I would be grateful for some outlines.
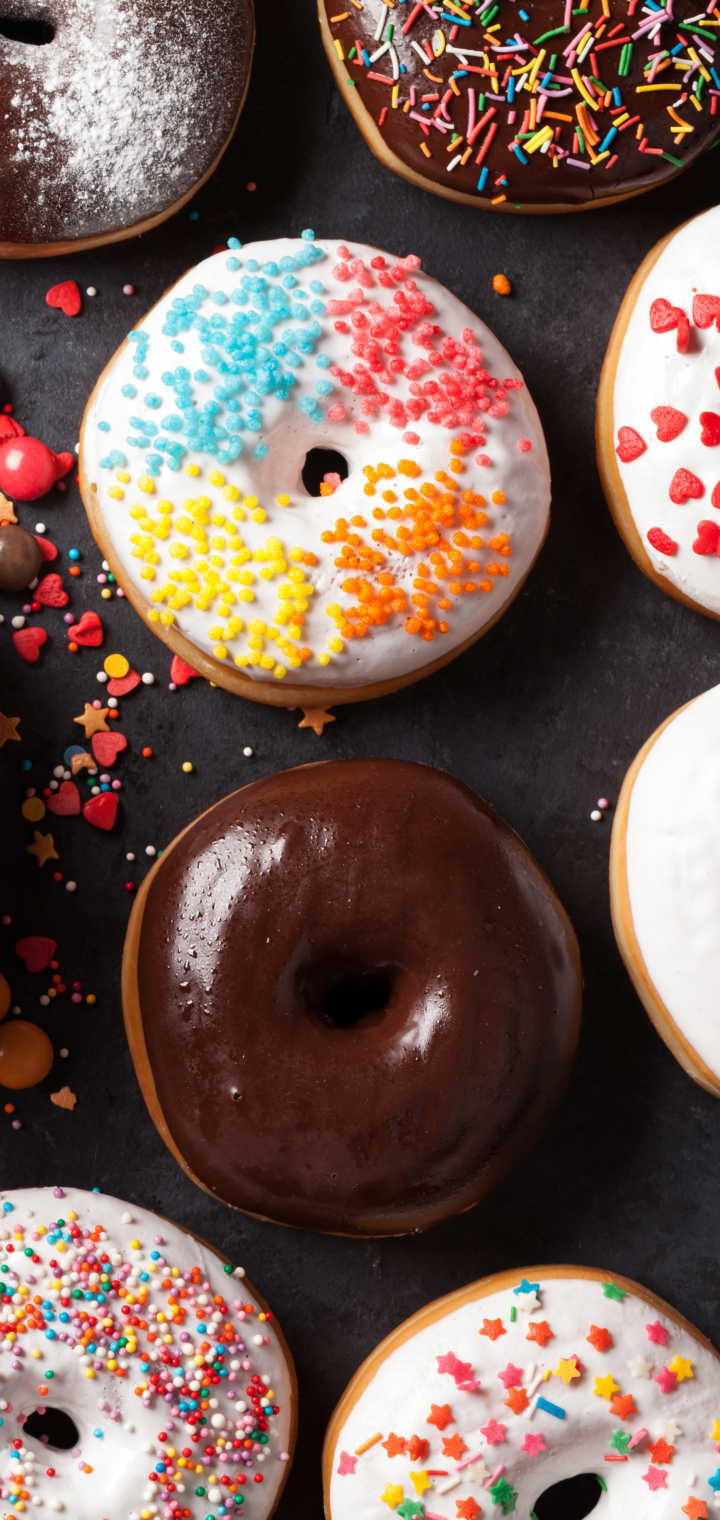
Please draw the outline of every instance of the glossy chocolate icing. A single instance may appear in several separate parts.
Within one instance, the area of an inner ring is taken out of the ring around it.
[[[350,104],[358,97],[375,123],[387,107],[381,135],[388,147],[406,166],[439,186],[486,202],[500,195],[518,209],[545,204],[579,206],[591,201],[646,189],[677,173],[678,166],[656,152],[640,152],[635,124],[616,133],[608,152],[618,160],[608,169],[608,158],[593,168],[553,167],[552,154],[534,151],[523,165],[510,146],[521,127],[532,96],[524,89],[510,106],[498,103],[495,115],[475,140],[468,162],[448,172],[447,163],[467,149],[468,87],[487,92],[486,109],[493,105],[492,82],[481,73],[483,58],[469,56],[471,71],[458,78],[446,108],[456,133],[463,136],[455,150],[447,152],[454,133],[430,129],[427,138],[420,124],[401,109],[414,85],[418,97],[414,110],[427,120],[438,108],[436,99],[424,113],[421,96],[447,93],[451,74],[464,68],[461,58],[446,51],[424,67],[411,42],[423,50],[440,28],[453,47],[483,51],[489,42],[503,43],[517,34],[531,43],[564,24],[565,7],[560,0],[499,0],[489,24],[501,26],[493,37],[470,9],[473,24],[452,26],[456,6],[437,5],[435,22],[427,8],[421,9],[406,35],[402,29],[415,7],[415,0],[397,0],[389,14],[399,61],[407,70],[399,75],[399,104],[393,110],[391,87],[367,76],[371,72],[393,78],[387,52],[370,69],[347,57],[358,40],[370,58],[383,43],[375,40],[379,12],[385,5],[321,0],[328,18],[348,13],[347,19],[331,26],[332,37],[340,41],[345,61],[330,57],[339,79],[354,81]],[[650,14],[639,7],[630,18],[627,0],[609,0],[609,16],[596,57],[602,83],[610,90],[617,86],[630,117],[640,116],[649,148],[666,151],[687,167],[720,136],[720,114],[710,115],[710,84],[703,85],[702,110],[677,105],[685,85],[672,63],[657,75],[657,85],[677,84],[676,94],[664,88],[636,95],[636,86],[647,83],[642,68],[651,54],[684,42],[683,57],[693,42],[691,33],[679,33],[676,24],[699,12],[688,0],[676,0],[673,24],[666,23],[656,44],[640,37],[633,45],[632,61],[627,78],[617,76],[622,49],[612,45],[613,28],[632,35]],[[546,73],[553,51],[558,53],[556,71],[564,76],[572,92],[547,101],[546,109],[572,118],[572,124],[544,117],[542,123],[561,129],[560,143],[571,156],[590,163],[589,155],[572,150],[577,102],[583,102],[562,57],[569,40],[590,20],[603,21],[600,0],[591,0],[586,13],[575,7],[571,32],[539,43],[547,50],[540,78]],[[490,171],[481,197],[477,154],[492,121],[499,126],[483,163]],[[602,145],[613,124],[614,100],[593,110]],[[671,135],[670,104],[692,128],[677,146]],[[507,67],[533,56],[528,52],[515,57],[503,56],[497,61],[500,87]],[[578,65],[581,76],[596,73],[589,57]],[[508,125],[508,112],[515,109],[515,122]],[[422,152],[421,143],[431,151],[430,159]],[[495,183],[504,174],[508,185]]]
[[[51,0],[3,0],[0,28],[0,242],[41,243],[103,236],[162,214],[192,190],[210,168],[232,132],[246,87],[253,47],[253,0]]]
[[[473,790],[441,771],[400,761],[345,759],[306,766],[261,780],[223,800],[194,823],[165,854],[148,891],[139,942],[138,989],[147,1052],[161,1108],[173,1139],[195,1176],[227,1203],[283,1223],[348,1234],[385,1235],[420,1229],[479,1200],[529,1148],[549,1118],[566,1082],[578,1035],[581,981],[576,937],[547,881],[518,837]],[[337,1027],[359,982],[388,1003],[348,1027]]]

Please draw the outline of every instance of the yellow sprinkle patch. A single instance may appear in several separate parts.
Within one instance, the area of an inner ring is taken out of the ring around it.
[[[104,669],[109,677],[121,679],[127,674],[130,668],[128,660],[122,654],[111,654],[104,660]]]

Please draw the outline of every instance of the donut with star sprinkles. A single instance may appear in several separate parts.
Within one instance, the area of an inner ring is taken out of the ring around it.
[[[217,683],[255,700],[308,706],[385,694],[443,665],[491,627],[516,595],[542,546],[549,519],[549,468],[541,424],[518,370],[489,330],[452,294],[421,272],[417,256],[395,259],[368,246],[319,242],[310,233],[241,248],[237,240],[184,276],[131,334],[99,380],[86,410],[81,442],[80,483],[93,531],[117,580],[142,616],[187,664]]]
[[[207,5],[204,0],[128,0],[102,9],[83,0],[49,0],[37,16],[22,15],[22,7],[8,6],[0,37],[0,258],[33,257],[92,247],[143,233],[176,212],[212,173],[234,131],[249,82],[254,39],[253,0],[223,0],[223,5]]]
[[[720,1491],[720,1357],[705,1337],[664,1302],[634,1282],[586,1267],[557,1266],[493,1275],[428,1305],[390,1335],[360,1368],[341,1399],[328,1427],[323,1456],[326,1520],[382,1519],[390,1511],[403,1520],[478,1520],[479,1516],[586,1515],[596,1508],[611,1520],[648,1520],[652,1515],[704,1520],[716,1512],[715,1497]]]
[[[99,1193],[54,1187],[0,1193],[0,1448],[0,1500],[14,1515],[41,1505],[79,1520],[221,1520],[229,1515],[268,1520],[278,1501],[291,1463],[296,1425],[296,1386],[292,1360],[272,1314],[246,1281],[244,1271],[224,1261],[207,1244],[158,1215]]]
[[[720,54],[717,47],[720,16],[715,0],[698,11],[691,0],[646,0],[528,0],[519,6],[506,0],[361,0],[318,0],[322,38],[336,81],[369,146],[386,166],[415,184],[447,198],[495,211],[552,212],[579,210],[628,198],[678,174],[716,141],[720,132]]]

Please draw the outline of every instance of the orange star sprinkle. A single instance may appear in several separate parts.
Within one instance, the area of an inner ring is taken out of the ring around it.
[[[494,1342],[501,1335],[506,1333],[501,1319],[493,1320],[489,1320],[485,1318],[483,1321],[483,1325],[479,1332],[482,1335],[486,1335]]]
[[[708,1520],[708,1513],[706,1501],[690,1496],[686,1505],[681,1507],[683,1512],[688,1516],[688,1520]]]
[[[7,740],[12,740],[22,742],[20,736],[17,732],[17,726],[21,720],[17,717],[8,718],[4,714],[0,713],[0,748]]]
[[[302,708],[303,714],[303,718],[298,725],[298,729],[308,728],[312,728],[318,736],[322,735],[324,726],[329,723],[336,721],[335,716],[330,713],[327,708],[317,708]]]
[[[590,1334],[585,1338],[598,1352],[603,1351],[613,1345],[613,1340],[607,1329],[598,1327],[592,1324]]]
[[[398,1436],[391,1432],[387,1441],[381,1443],[386,1450],[389,1458],[404,1454],[406,1449],[406,1439]]]
[[[516,1415],[522,1412],[528,1405],[528,1398],[525,1388],[511,1388],[508,1389],[508,1396],[503,1403],[507,1406],[511,1408]]]
[[[649,1446],[648,1451],[651,1461],[657,1465],[670,1463],[675,1449],[674,1445],[670,1445],[662,1438],[653,1446]]]
[[[429,1443],[426,1439],[421,1438],[414,1434],[407,1446],[407,1453],[412,1463],[425,1460],[428,1454],[429,1448]]]
[[[453,1421],[453,1418],[449,1404],[438,1406],[432,1403],[430,1415],[427,1418],[427,1422],[436,1426],[439,1431],[443,1430],[446,1424]]]
[[[609,1413],[617,1416],[624,1421],[637,1411],[633,1400],[632,1395],[622,1396],[616,1393],[612,1399],[609,1409]]]
[[[463,1452],[468,1449],[459,1434],[455,1433],[449,1438],[442,1437],[443,1451],[443,1457],[450,1457],[455,1460],[459,1460]]]
[[[528,1325],[528,1333],[525,1340],[537,1342],[542,1347],[549,1338],[555,1338],[546,1320],[541,1322],[530,1322]]]
[[[464,1500],[456,1500],[457,1520],[476,1520],[476,1517],[482,1514],[482,1509],[471,1496]]]

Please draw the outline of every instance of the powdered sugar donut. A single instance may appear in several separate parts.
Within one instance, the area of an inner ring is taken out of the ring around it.
[[[634,1282],[584,1267],[558,1266],[494,1275],[435,1302],[401,1325],[364,1363],[343,1396],[328,1428],[323,1461],[327,1520],[380,1520],[391,1512],[405,1520],[474,1520],[481,1515],[589,1514],[622,1520],[706,1519],[720,1491],[720,1358],[708,1341],[669,1306]]]
[[[15,1513],[38,1506],[82,1520],[182,1520],[209,1520],[229,1515],[268,1520],[276,1505],[290,1466],[296,1426],[296,1392],[293,1364],[274,1318],[243,1276],[203,1242],[155,1214],[93,1191],[44,1187],[0,1193],[0,1270],[4,1289],[0,1317],[0,1417],[2,1447],[0,1497]]]
[[[356,700],[395,689],[446,662],[489,628],[517,594],[542,544],[549,517],[549,466],[540,422],[517,369],[489,330],[410,257],[395,261],[371,247],[314,241],[308,232],[299,239],[280,239],[216,254],[181,279],[134,332],[103,373],[88,404],[82,433],[80,480],[93,531],[122,587],[151,627],[193,668],[245,696],[276,703]]]
[[[720,332],[720,280],[717,269],[717,246],[720,235],[720,207],[715,207],[666,237],[651,250],[631,284],[616,321],[604,365],[598,401],[597,424],[598,463],[605,492],[616,523],[632,555],[646,575],[675,598],[713,617],[720,617]]]
[[[705,1088],[720,1097],[720,1016],[718,1012],[720,965],[720,686],[716,686],[667,718],[639,752],[624,781],[614,823],[611,857],[611,892],[614,927],[619,947],[641,1001],[667,1044],[688,1073]]]

